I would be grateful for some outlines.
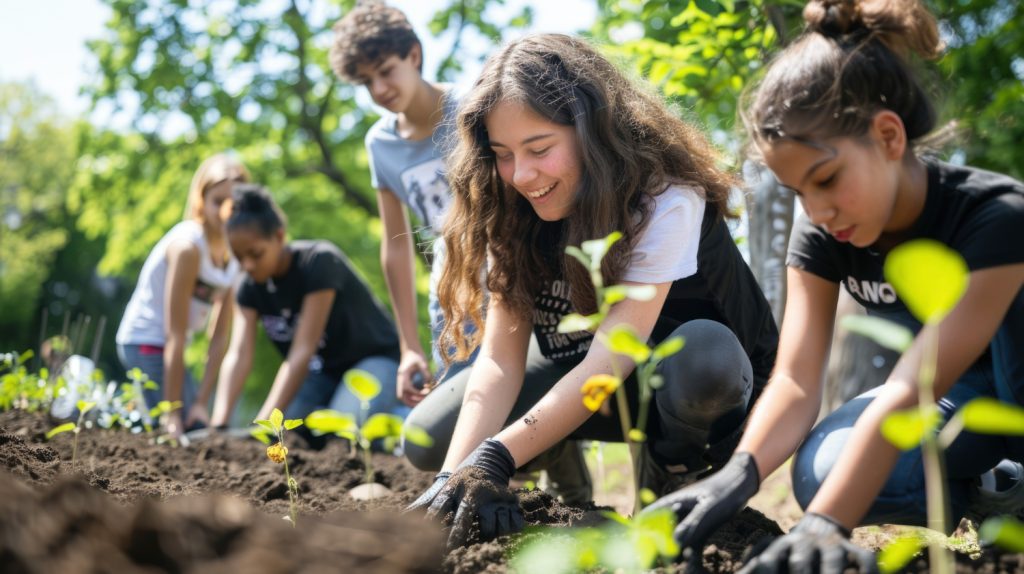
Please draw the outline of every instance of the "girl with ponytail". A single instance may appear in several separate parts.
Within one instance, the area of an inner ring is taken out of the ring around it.
[[[936,110],[913,70],[918,61],[936,57],[941,49],[936,21],[918,0],[813,0],[805,8],[806,31],[770,65],[761,84],[748,95],[743,116],[754,152],[799,199],[805,213],[794,227],[789,250],[788,292],[775,369],[732,459],[719,473],[656,501],[654,508],[671,507],[680,519],[675,535],[681,547],[699,550],[711,532],[740,510],[757,490],[760,481],[795,453],[792,467],[794,495],[807,512],[797,526],[754,559],[747,570],[840,572],[851,555],[864,571],[874,569],[874,555],[849,543],[850,530],[858,525],[884,523],[925,525],[926,500],[920,448],[901,453],[880,434],[880,425],[891,412],[916,406],[922,351],[929,330],[939,329],[935,393],[942,415],[947,418],[969,400],[984,395],[1019,404],[1024,398],[1024,184],[1002,175],[921,156],[914,149],[936,127]],[[912,346],[898,361],[885,384],[851,400],[814,426],[820,409],[822,373],[827,362],[840,285],[873,314],[900,322],[918,334]],[[1015,513],[1024,508],[1024,439],[1015,437],[962,433],[945,453],[953,515],[979,520],[996,511]],[[897,245],[919,237],[936,240],[959,252],[970,270],[969,285],[961,301],[938,325],[922,327],[882,276],[885,257]]]
[[[265,189],[256,185],[240,185],[235,188],[231,214],[227,222],[227,239],[244,272],[236,294],[236,320],[219,382],[212,423],[216,427],[226,426],[252,364],[257,326],[261,322],[267,335],[284,358],[257,418],[268,419],[274,408],[282,410],[287,418],[303,418],[315,409],[328,408],[354,414],[362,412],[359,399],[340,382],[345,372],[355,368],[372,373],[380,382],[383,389],[370,405],[369,413],[398,411],[395,383],[398,364],[398,341],[393,322],[337,246],[325,240],[287,241],[285,235],[286,218]]]

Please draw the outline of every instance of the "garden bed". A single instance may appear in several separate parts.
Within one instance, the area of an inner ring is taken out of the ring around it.
[[[506,552],[517,539],[474,544],[445,555],[443,531],[419,516],[400,511],[432,483],[432,474],[416,470],[399,457],[374,455],[375,478],[393,491],[393,495],[370,501],[354,501],[347,492],[365,480],[362,460],[350,457],[345,441],[333,441],[321,450],[304,449],[298,437],[289,445],[289,464],[299,486],[299,514],[296,529],[283,519],[290,508],[282,468],[267,458],[264,445],[253,440],[216,436],[179,448],[154,444],[150,436],[88,428],[80,436],[75,469],[71,463],[73,433],[64,433],[47,442],[44,434],[58,423],[45,416],[16,410],[0,413],[0,563],[5,572],[352,572],[508,572]],[[781,531],[758,511],[748,510],[716,535],[703,555],[703,567],[712,572],[736,571],[745,552],[765,537]],[[540,491],[520,491],[528,524],[565,526],[592,525],[603,520],[598,507],[577,508],[563,505]],[[987,553],[983,562],[962,562],[961,572],[1024,572],[1020,556]]]

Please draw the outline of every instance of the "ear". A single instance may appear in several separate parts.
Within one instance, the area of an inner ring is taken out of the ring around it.
[[[894,112],[888,109],[877,112],[872,120],[870,130],[872,138],[879,144],[887,159],[896,160],[901,160],[908,147],[906,131],[904,124],[899,116]]]
[[[274,239],[283,245],[285,241],[285,237],[286,233],[284,227],[281,227],[276,230],[274,234]]]
[[[412,64],[418,69],[421,67],[423,54],[422,53],[422,48],[419,43],[415,43],[410,49],[409,53],[407,57],[410,59]]]

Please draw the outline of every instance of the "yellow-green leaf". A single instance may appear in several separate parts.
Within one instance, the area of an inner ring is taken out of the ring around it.
[[[360,429],[364,438],[369,441],[387,437],[396,437],[401,436],[403,420],[400,416],[385,413],[378,413],[369,417]]]
[[[344,382],[347,388],[358,398],[362,401],[366,402],[371,400],[381,393],[381,385],[374,375],[366,371],[358,369],[353,369],[348,371],[344,375]]]
[[[908,242],[897,247],[888,255],[884,267],[885,277],[893,286],[899,296],[918,320],[928,324],[938,323],[957,304],[967,287],[969,271],[963,258],[955,251],[938,241],[921,239]]]
[[[984,397],[975,399],[967,403],[961,410],[965,429],[978,433],[989,434],[1012,435],[1017,436],[1024,435],[1024,409],[1019,406],[1005,403],[993,398]]]
[[[642,504],[646,506],[654,502],[657,498],[656,494],[652,490],[648,488],[642,488],[639,493]]]
[[[986,520],[979,529],[978,534],[980,540],[984,543],[996,544],[1003,548],[1013,552],[1024,552],[1024,523],[1007,515]]]
[[[933,408],[930,412],[927,420],[922,417],[917,407],[894,412],[885,418],[881,427],[882,435],[901,450],[910,450],[920,444],[925,432],[930,431],[936,427],[941,418],[938,410]]]
[[[307,416],[305,420],[305,425],[315,434],[335,434],[340,436],[340,433],[354,433],[358,428],[357,423],[354,417],[348,414],[329,409],[323,409],[314,411]]]
[[[291,430],[300,426],[304,423],[301,419],[289,419],[284,421],[284,428],[287,430]]]
[[[432,447],[434,443],[433,438],[422,428],[415,425],[405,425],[403,429],[404,433],[404,438],[406,442],[422,447],[427,448]]]
[[[880,552],[878,556],[878,565],[880,570],[885,574],[895,573],[901,570],[917,554],[927,545],[927,541],[921,537],[916,535],[906,535],[898,538],[884,547]]]
[[[75,423],[71,422],[67,422],[56,427],[47,432],[45,436],[49,440],[54,436],[61,433],[71,431],[75,429]]]
[[[904,326],[888,320],[877,317],[862,315],[846,315],[841,321],[841,327],[859,335],[864,336],[884,347],[901,353],[909,349],[914,337],[912,332]]]
[[[269,421],[276,431],[281,428],[283,420],[283,414],[278,408],[274,408],[270,416]]]
[[[659,361],[672,355],[680,351],[684,346],[685,342],[685,338],[681,336],[676,336],[661,342],[661,343],[656,346],[653,352],[653,356],[654,360]]]
[[[583,242],[580,247],[590,258],[590,270],[600,269],[600,262],[610,249],[622,236],[622,232],[614,231],[603,239],[597,239]]]
[[[630,325],[622,324],[615,327],[607,334],[607,343],[610,350],[615,353],[627,356],[637,363],[645,362],[651,356],[651,351],[645,342],[641,341]]]
[[[576,313],[571,313],[563,317],[559,323],[557,329],[558,333],[571,333],[581,331],[590,331],[597,327],[599,322],[597,315],[584,316]]]
[[[97,402],[91,402],[83,400],[79,400],[76,405],[81,414],[85,414],[95,406]]]
[[[271,436],[266,429],[259,427],[252,427],[249,431],[250,435],[261,442],[266,445],[271,445]],[[269,425],[269,421],[260,421],[265,422]]]
[[[264,429],[268,432],[272,434],[276,434],[277,430],[269,420],[262,419],[258,420],[254,420],[254,423],[258,425]]]

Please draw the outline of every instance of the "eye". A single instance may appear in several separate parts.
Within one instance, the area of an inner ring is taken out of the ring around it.
[[[513,158],[513,154],[506,152],[503,153],[496,150],[491,150],[494,154],[497,161],[501,162],[505,162],[510,160]]]
[[[837,170],[824,179],[818,182],[817,185],[822,188],[826,188],[830,186],[836,182],[837,176],[839,172]]]
[[[538,150],[531,151],[532,154],[537,157],[542,157],[546,155],[551,148],[551,146]]]

